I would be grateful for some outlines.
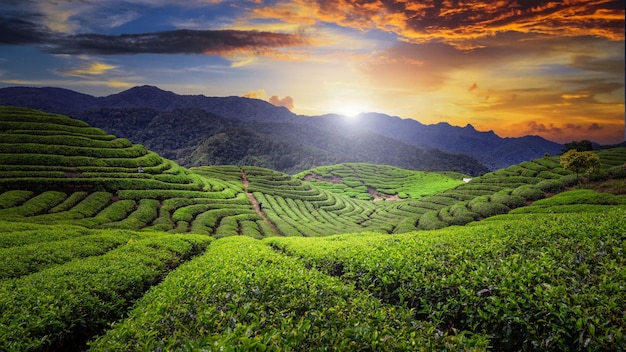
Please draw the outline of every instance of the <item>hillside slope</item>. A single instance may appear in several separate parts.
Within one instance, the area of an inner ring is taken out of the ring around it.
[[[299,177],[315,174],[347,187],[408,195],[404,200],[374,202],[324,188],[280,172],[253,166],[204,166],[188,170],[140,146],[74,119],[27,109],[1,107],[0,116],[0,351],[74,350],[107,351],[150,350],[339,350],[343,351],[438,350],[504,351],[581,350],[614,351],[626,349],[624,322],[626,259],[626,147],[598,151],[603,165],[596,188],[617,194],[567,188],[577,184],[576,176],[560,167],[557,156],[535,159],[460,183],[458,174],[433,175],[381,165],[350,163],[304,171]],[[424,195],[413,188],[419,179],[434,176],[437,189]],[[431,231],[415,231],[464,224]]]
[[[418,148],[385,136],[365,131],[357,132],[346,129],[337,129],[307,124],[301,119],[279,122],[272,120],[265,122],[227,118],[195,108],[180,109],[165,111],[143,108],[103,108],[86,110],[76,114],[75,117],[114,134],[144,145],[152,150],[185,166],[218,165],[255,165],[289,173],[294,173],[316,166],[347,162],[361,162],[384,163],[406,168],[425,170],[455,170],[474,175],[489,171],[474,159],[465,155],[445,153],[438,150]]]
[[[482,132],[478,131],[470,124],[462,128],[443,123],[425,125],[415,120],[399,118],[377,113],[363,113],[349,118],[339,115],[326,115],[314,118],[336,128],[346,128],[364,131],[371,131],[400,140],[411,145],[429,148],[436,148],[445,152],[466,154],[474,157],[491,170],[495,170],[543,156],[545,154],[555,155],[561,153],[562,145],[544,139],[538,136],[526,136],[515,138],[501,138],[492,131]]]
[[[337,186],[320,185],[265,168],[250,166],[204,166],[188,170],[142,146],[108,134],[81,121],[28,109],[5,107],[0,109],[0,166],[0,191],[7,191],[0,199],[7,199],[5,216],[18,219],[36,216],[38,222],[54,222],[62,219],[68,224],[135,229],[150,228],[173,232],[195,232],[219,237],[237,234],[248,234],[257,238],[273,235],[272,225],[282,235],[319,236],[346,232],[377,231],[395,233],[465,224],[472,221],[507,212],[575,184],[575,175],[559,166],[558,157],[545,157],[474,178],[468,183],[461,182],[462,174],[451,174],[455,179],[434,178],[427,182],[441,184],[431,191],[431,185],[415,186],[425,175],[412,171],[371,164],[348,164],[305,171],[300,175],[316,174],[342,178]],[[226,148],[229,154],[245,153],[251,139],[244,134],[218,135],[220,139],[206,144],[205,148]],[[608,175],[621,175],[626,157],[625,148],[598,151]],[[138,109],[136,115],[119,114],[120,120],[132,125],[149,123],[150,117],[144,119],[144,109]],[[143,128],[142,132],[168,141],[168,135],[155,133],[162,130],[176,130],[176,125],[168,117],[169,128]],[[384,194],[402,199],[394,202],[369,202]],[[202,110],[192,110],[200,120],[207,116]],[[397,182],[399,177],[408,177],[406,182]]]
[[[0,88],[0,104],[35,108],[50,112],[61,113],[74,117],[83,118],[81,112],[88,110],[112,108],[117,109],[140,108],[152,109],[160,112],[191,108],[201,109],[211,114],[247,122],[278,123],[288,123],[291,131],[287,135],[293,135],[297,124],[301,138],[316,139],[316,128],[332,135],[341,134],[349,131],[363,135],[379,134],[412,146],[429,149],[438,149],[447,153],[469,155],[492,170],[540,157],[547,153],[554,155],[560,152],[562,146],[539,137],[502,138],[491,132],[478,132],[470,125],[463,128],[443,123],[432,125],[425,125],[411,119],[403,119],[375,113],[361,114],[358,118],[358,123],[345,123],[345,117],[333,114],[315,117],[295,115],[283,107],[276,107],[264,101],[238,97],[214,97],[178,95],[149,86],[142,86],[105,97],[93,97],[55,88]],[[91,119],[90,124],[109,130],[104,126],[105,122],[97,124]],[[324,149],[325,144],[317,143],[313,147]],[[146,144],[145,141],[132,139],[136,143]],[[469,169],[465,169],[460,171],[479,174]],[[155,150],[166,155],[168,150]],[[412,165],[411,168],[422,169],[419,165]],[[352,159],[347,161],[373,161]]]

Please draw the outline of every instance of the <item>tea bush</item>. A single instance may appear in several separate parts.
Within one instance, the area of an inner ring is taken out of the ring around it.
[[[280,250],[302,259],[306,263],[368,291],[385,302],[415,308],[419,318],[435,323],[444,330],[486,334],[490,336],[490,346],[495,350],[619,350],[626,348],[626,339],[623,328],[623,308],[626,302],[623,292],[626,279],[624,252],[626,240],[626,209],[613,209],[604,213],[514,216],[500,215],[500,221],[474,222],[466,226],[395,236],[357,234],[327,237],[318,239],[272,238],[265,240]]]
[[[481,350],[485,348],[486,337],[479,335],[470,336],[438,333],[432,324],[414,321],[412,312],[408,309],[383,304],[369,295],[315,270],[309,270],[298,260],[275,252],[261,242],[243,237],[230,237],[214,242],[204,256],[184,265],[137,303],[136,307],[122,323],[118,324],[104,336],[89,343],[92,351],[162,350],[326,350],[356,351],[361,350],[437,350],[445,348],[456,349]]]
[[[129,235],[128,243],[103,255],[76,260],[15,279],[0,281],[0,309],[3,313],[0,317],[0,350],[22,351],[50,349],[77,349],[83,341],[123,316],[125,310],[151,286],[181,262],[202,251],[212,239],[208,236],[194,236],[154,235],[150,238],[135,240]]]

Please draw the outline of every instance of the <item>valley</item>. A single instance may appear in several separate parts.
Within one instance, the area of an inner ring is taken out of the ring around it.
[[[595,150],[602,167],[580,176],[561,165],[559,155],[545,154],[502,168],[475,173],[443,166],[430,172],[370,161],[352,161],[294,167],[290,173],[252,164],[182,165],[175,161],[194,147],[177,144],[179,158],[169,158],[147,146],[79,119],[31,109],[0,106],[0,302],[0,351],[78,350],[109,351],[148,350],[469,350],[626,350],[624,317],[626,272],[626,148]],[[124,116],[126,110],[111,110],[129,125],[140,123],[143,110]],[[133,133],[164,135],[139,127]],[[446,160],[452,166],[467,158]],[[166,138],[159,143],[180,143]]]
[[[238,97],[207,97],[199,95],[180,95],[151,86],[139,86],[106,97],[96,97],[61,88],[40,88],[10,87],[0,89],[0,105],[7,105],[32,108],[52,113],[58,113],[78,119],[118,137],[126,138],[186,167],[209,165],[252,165],[292,174],[320,166],[351,162],[382,164],[425,171],[446,171],[453,170],[475,176],[540,157],[545,154],[558,155],[563,146],[535,135],[516,138],[501,138],[491,131],[478,131],[471,125],[460,127],[442,123],[426,125],[414,120],[374,113],[364,113],[355,118],[333,114],[314,116],[297,115],[282,107],[277,107],[261,100]]]

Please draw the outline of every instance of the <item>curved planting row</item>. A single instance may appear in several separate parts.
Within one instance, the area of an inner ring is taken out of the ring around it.
[[[13,193],[7,193],[0,215],[19,219],[30,218],[39,222],[62,221],[83,226],[136,229],[146,228],[177,233],[196,232],[218,236],[235,235],[266,236],[273,225],[283,235],[314,236],[363,231],[378,231],[393,233],[458,225],[504,213],[563,190],[577,181],[575,175],[560,166],[558,157],[545,157],[516,165],[461,183],[459,174],[452,175],[455,179],[442,175],[369,164],[351,163],[318,168],[293,176],[262,168],[229,166],[203,167],[187,170],[146,150],[114,137],[97,139],[90,145],[90,136],[107,136],[104,132],[66,117],[18,108],[0,108],[0,133],[10,138],[0,141],[0,191],[28,189],[33,197],[23,204],[11,199]],[[626,172],[619,163],[626,161],[625,148],[617,148],[598,152],[607,163],[604,170],[610,175],[617,176]],[[165,203],[170,199],[192,199],[191,203],[182,206],[201,205],[191,217],[178,217],[177,201]],[[384,200],[393,195],[395,202],[370,202],[355,198],[371,199],[382,195]],[[318,175],[322,181],[303,182],[307,175]],[[95,191],[103,191],[110,196],[98,195],[99,202],[92,201]],[[68,145],[58,145],[62,139],[67,134]],[[21,124],[20,134],[13,133],[16,124]],[[54,154],[34,154],[38,149]],[[261,202],[263,207],[259,209],[254,202]],[[98,157],[88,156],[96,151]]]
[[[0,200],[0,215],[7,219],[32,221],[40,223],[60,223],[85,226],[90,228],[147,229],[175,232],[193,232],[220,236],[244,234],[260,238],[269,234],[268,225],[262,223],[244,194],[239,169],[235,167],[198,168],[192,172],[145,149],[126,140],[107,135],[104,131],[89,127],[86,123],[66,117],[27,109],[0,107],[0,134],[4,137],[0,142]],[[196,204],[210,208],[183,219],[177,215],[185,210],[178,210],[178,199],[190,199],[180,207]],[[30,193],[15,191],[17,189],[28,189]]]
[[[418,318],[436,324],[440,330],[489,336],[491,348],[495,350],[620,350],[626,348],[623,314],[626,298],[623,294],[626,276],[624,251],[626,247],[626,211],[615,208],[604,213],[552,214],[524,216],[505,215],[498,221],[478,222],[473,225],[390,237],[386,235],[346,235],[312,239],[274,238],[266,240],[278,249],[302,259],[305,263],[363,289],[387,303],[414,308]]]
[[[432,324],[424,322],[416,323],[410,310],[385,304],[367,294],[315,270],[310,270],[299,260],[277,253],[262,242],[242,237],[233,237],[213,242],[204,255],[182,266],[157,287],[143,297],[125,320],[115,326],[103,336],[89,343],[92,351],[165,350],[296,350],[303,351],[328,349],[346,351],[369,350],[431,350],[469,348],[484,348],[485,337],[477,337],[471,340],[462,335],[441,336]]]
[[[534,201],[562,191],[578,182],[576,177],[571,171],[563,169],[559,162],[559,157],[546,157],[537,159],[506,168],[473,179],[469,182],[438,194],[437,197],[448,197],[455,200],[446,205],[440,202],[441,206],[435,207],[421,216],[416,224],[418,229],[434,229],[452,225],[463,225],[472,221],[506,213]],[[608,154],[616,160],[626,161],[626,153],[622,150],[597,151],[600,156]],[[605,171],[611,165],[603,165]]]
[[[250,167],[246,167],[247,178],[250,182],[248,189],[262,205],[262,211],[283,236],[321,236],[346,232],[363,231],[368,230],[390,232],[392,226],[393,219],[389,218],[379,222],[371,220],[371,216],[378,210],[374,203],[343,196],[317,188],[281,173],[266,169]]]
[[[618,208],[626,208],[626,196],[622,195],[621,196],[608,193],[599,193],[593,190],[583,189],[578,189],[560,193],[549,198],[541,199],[533,202],[531,206],[519,208],[512,210],[508,215],[535,213],[583,213],[606,212]],[[501,218],[499,217],[494,217],[488,220]]]
[[[266,224],[261,223],[262,218],[256,213],[244,193],[239,193],[232,198],[222,197],[210,197],[225,193],[197,192],[190,195],[203,198],[161,198],[169,193],[176,197],[182,197],[190,193],[183,191],[160,192],[156,191],[120,191],[116,194],[105,192],[76,192],[68,195],[62,192],[50,191],[39,194],[33,192],[13,190],[0,194],[0,202],[6,207],[0,210],[0,215],[4,220],[23,221],[45,224],[60,224],[84,226],[90,228],[108,228],[142,230],[147,229],[180,233],[189,232],[212,235],[216,237],[222,237],[230,235],[247,235],[258,238],[273,234]],[[145,197],[153,192],[153,197]]]
[[[0,280],[0,349],[8,351],[53,350],[83,350],[85,341],[125,315],[127,309],[153,285],[179,264],[202,252],[213,239],[209,236],[178,236],[162,233],[139,233],[128,231],[98,231],[57,226],[28,225],[22,226],[6,222],[0,222],[0,240],[11,247],[0,249],[3,258],[2,269],[3,275]]]
[[[102,130],[90,127],[86,123],[63,116],[45,113],[34,110],[10,107],[0,107],[0,164],[4,166],[0,172],[0,190],[23,189],[34,191],[45,191],[54,189],[64,191],[89,190],[101,189],[112,191],[123,189],[177,189],[193,191],[203,191],[205,185],[186,170],[139,145],[133,145],[129,141],[108,135]]]
[[[572,172],[562,168],[557,157],[545,157],[516,165],[472,179],[467,182],[456,181],[456,186],[439,182],[425,183],[441,187],[440,191],[433,191],[419,182],[419,178],[424,176],[418,172],[368,164],[352,163],[321,167],[297,174],[294,178],[311,180],[305,183],[335,193],[337,198],[345,199],[355,191],[360,191],[370,199],[377,192],[393,189],[394,185],[403,185],[404,188],[398,188],[396,194],[411,194],[411,198],[394,202],[377,202],[373,211],[369,212],[366,219],[361,219],[357,222],[363,230],[374,229],[386,232],[400,233],[420,229],[434,229],[452,225],[463,225],[469,222],[508,212],[535,200],[560,192],[577,181]],[[626,161],[626,153],[620,150],[598,151],[607,160],[611,159],[613,164]]]
[[[463,175],[459,174],[453,178],[443,174],[403,169],[390,166],[359,163],[347,163],[336,165],[319,167],[296,174],[294,178],[311,182],[317,187],[335,193],[365,200],[385,199],[396,195],[399,199],[416,198],[433,194],[453,187],[462,183]]]

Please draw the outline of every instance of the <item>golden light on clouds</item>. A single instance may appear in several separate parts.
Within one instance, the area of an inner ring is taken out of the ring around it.
[[[333,1],[327,0],[298,0],[296,1],[280,1],[275,5],[252,10],[256,18],[274,19],[304,25],[325,22],[366,31],[374,28],[395,33],[408,41],[423,42],[434,40],[441,40],[461,47],[472,48],[477,46],[463,41],[487,37],[510,31],[525,33],[547,34],[559,36],[598,36],[613,40],[624,40],[623,26],[624,16],[624,9],[609,9],[601,7],[612,2],[607,0],[592,1],[584,0],[570,0],[563,2],[548,2],[531,6],[522,1],[469,1],[465,2],[449,1],[438,2],[432,1],[424,1],[417,4],[406,0],[380,0],[369,2],[350,0]]]
[[[85,67],[63,70],[61,72],[67,75],[74,76],[98,75],[102,75],[111,70],[117,68],[117,66],[111,65],[104,63],[97,62],[93,62]]]
[[[100,96],[132,85],[149,84],[190,94],[239,95],[266,100],[300,114],[379,112],[404,118],[412,118],[426,124],[445,122],[462,127],[470,123],[479,130],[493,130],[501,136],[536,134],[561,142],[586,136],[610,143],[620,142],[624,136],[624,41],[625,5],[623,0],[474,0],[366,0],[191,0],[184,2],[133,0],[89,1],[57,0],[53,2],[9,1],[1,5],[22,16],[6,19],[0,32],[2,84],[26,85],[28,81],[71,88],[92,88],[89,92]],[[34,56],[23,64],[16,56]]]
[[[242,95],[244,97],[254,99],[259,99],[263,100],[266,98],[267,94],[265,90],[261,89],[258,90],[250,91]]]
[[[126,89],[131,88],[136,85],[134,84],[136,83],[127,82],[116,80],[108,80],[110,81],[106,81],[107,86],[114,88],[121,88]]]

